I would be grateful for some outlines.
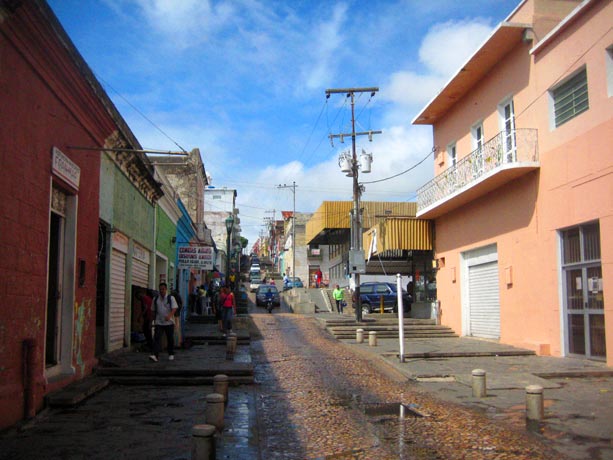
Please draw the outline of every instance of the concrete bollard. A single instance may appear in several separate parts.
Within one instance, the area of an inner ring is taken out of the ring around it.
[[[370,331],[369,334],[369,346],[377,346],[377,335],[376,331]]]
[[[237,338],[236,334],[232,333],[231,333],[227,335],[226,344],[226,359],[233,360],[237,345]]]
[[[192,431],[192,447],[191,456],[192,460],[216,460],[215,431],[215,426],[207,424],[202,424],[193,426]]]
[[[211,393],[206,396],[206,405],[205,418],[207,424],[215,426],[216,430],[221,432],[224,427],[224,395],[216,393]]]
[[[472,371],[472,397],[482,398],[486,396],[486,374],[485,370],[480,369],[476,369]]]
[[[526,394],[526,418],[529,420],[542,420],[544,413],[543,386],[538,385],[530,385],[525,388]]]
[[[362,329],[357,329],[356,332],[356,342],[360,344],[364,342],[364,330]]]
[[[228,393],[229,379],[227,375],[222,374],[214,375],[213,382],[213,392],[224,396],[224,403],[227,404],[228,400]]]

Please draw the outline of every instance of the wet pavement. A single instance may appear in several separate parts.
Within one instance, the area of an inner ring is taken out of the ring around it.
[[[612,458],[613,388],[610,369],[592,361],[528,356],[495,356],[513,347],[470,339],[411,339],[405,343],[405,356],[412,356],[401,363],[397,357],[398,339],[380,339],[376,348],[350,340],[335,340],[324,328],[328,313],[306,316],[289,314],[285,306],[271,314],[250,305],[250,319],[240,319],[235,326],[241,338],[234,360],[228,360],[223,339],[214,324],[192,324],[187,334],[195,338],[191,348],[178,351],[172,363],[162,354],[159,364],[147,361],[148,353],[126,352],[104,357],[109,385],[74,407],[47,408],[33,420],[0,434],[0,459],[141,459],[191,459],[191,428],[205,422],[205,396],[212,392],[211,376],[220,371],[233,376],[225,418],[225,430],[216,437],[218,459],[461,459],[509,459]],[[546,415],[544,422],[526,430],[523,387],[532,380],[544,383]],[[487,370],[488,391],[487,398],[472,398],[469,372],[477,367]],[[454,350],[455,358],[444,357]],[[242,384],[241,378],[253,383]]]

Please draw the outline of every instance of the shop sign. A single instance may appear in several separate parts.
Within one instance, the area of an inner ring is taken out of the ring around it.
[[[143,262],[147,264],[149,264],[150,260],[149,255],[149,251],[137,244],[135,244],[133,250],[133,256],[134,258]]]
[[[80,179],[80,168],[71,160],[57,148],[53,146],[52,172],[66,182],[78,190]]]
[[[178,248],[178,265],[179,269],[190,268],[205,270],[213,270],[214,254],[213,248],[208,246],[183,246]]]

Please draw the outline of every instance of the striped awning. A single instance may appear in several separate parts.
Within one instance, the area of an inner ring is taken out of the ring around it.
[[[419,250],[428,251],[433,249],[433,242],[432,221],[412,218],[389,218],[376,224],[363,234],[363,246],[367,260],[370,256],[396,250]]]

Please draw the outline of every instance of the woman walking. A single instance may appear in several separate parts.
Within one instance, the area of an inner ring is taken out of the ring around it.
[[[233,292],[226,287],[221,290],[225,290],[225,297],[223,297],[222,306],[222,321],[224,332],[224,336],[232,331],[232,319],[236,311],[236,307],[235,298]]]

